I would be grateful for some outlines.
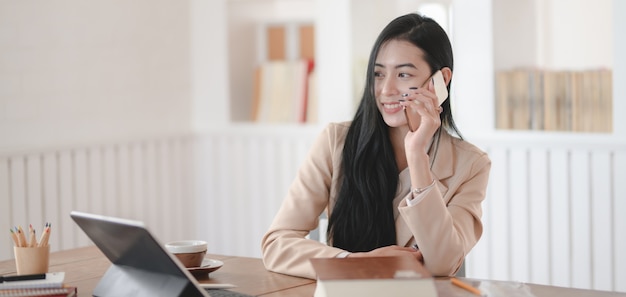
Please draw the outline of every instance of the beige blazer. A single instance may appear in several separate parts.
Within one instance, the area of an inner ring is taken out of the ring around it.
[[[485,195],[491,163],[487,155],[476,147],[443,132],[432,168],[432,173],[436,181],[436,186],[420,194],[421,201],[412,206],[407,206],[406,199],[410,194],[410,179],[408,167],[399,174],[399,183],[394,201],[396,220],[397,245],[408,246],[417,243],[424,258],[425,266],[433,275],[442,276],[453,275],[460,268],[465,256],[474,246],[481,236],[483,227],[481,221],[482,210],[481,205]],[[342,150],[350,122],[328,125],[315,141],[309,154],[302,165],[268,231],[262,239],[263,260],[267,269],[275,272],[309,278],[316,277],[308,259],[316,257],[335,257],[344,250],[325,245],[317,241],[306,239],[306,234],[318,227],[318,219],[324,210],[331,213],[340,187],[339,178]]]

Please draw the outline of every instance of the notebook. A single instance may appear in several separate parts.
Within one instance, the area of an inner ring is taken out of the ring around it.
[[[94,296],[112,296],[119,297],[130,296],[134,297],[173,296],[210,296],[205,290],[200,287],[196,279],[169,253],[164,249],[162,244],[152,235],[142,222],[81,212],[72,211],[70,215],[73,220],[86,234],[111,262],[112,264],[94,290]]]
[[[0,290],[17,289],[43,288],[59,288],[63,286],[63,284],[65,273],[63,272],[51,272],[46,274],[45,279],[28,280],[12,281],[0,283]]]
[[[53,288],[40,288],[22,289],[18,289],[0,290],[0,297],[40,297],[44,296],[51,297],[73,297],[77,296],[77,287],[73,286],[63,286],[65,287]]]

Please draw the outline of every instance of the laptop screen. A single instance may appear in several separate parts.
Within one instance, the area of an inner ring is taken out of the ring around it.
[[[124,265],[154,272],[183,276],[184,274],[174,261],[169,257],[158,242],[148,231],[144,226],[142,222],[99,216],[95,215],[75,213],[70,214],[74,220],[94,243],[105,255],[113,264]]]
[[[184,282],[185,291],[190,290],[196,291],[192,287],[198,288],[199,296],[208,296],[205,291],[198,286],[195,278],[174,260],[158,241],[146,228],[142,222],[73,211],[69,215],[94,243],[113,264],[114,268],[106,273],[115,275],[110,277],[105,276],[101,282],[108,278],[113,279],[115,283],[128,279],[141,279],[144,283],[136,283],[131,285],[138,288],[154,287],[150,283],[164,282],[164,280],[178,282]],[[112,270],[116,270],[115,274]]]

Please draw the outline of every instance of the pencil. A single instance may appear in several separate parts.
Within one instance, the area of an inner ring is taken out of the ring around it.
[[[50,232],[50,224],[46,224],[48,225],[44,230],[42,234],[42,238],[39,243],[39,247],[43,247],[48,245],[48,243]]]
[[[456,278],[451,278],[451,280],[452,284],[453,284],[470,292],[476,295],[480,296],[482,295],[480,290],[466,283],[461,281]]]
[[[27,247],[31,247],[32,241],[32,234],[33,236],[32,232],[33,232],[32,224],[29,224],[28,229],[28,240],[26,244]]]
[[[27,243],[25,235],[23,230],[21,226],[18,226],[18,236],[20,247],[27,247]]]
[[[31,247],[37,247],[38,243],[37,242],[35,231],[36,230],[31,228],[30,235],[29,243],[28,246]]]
[[[15,246],[18,247],[19,247],[19,240],[16,233],[10,228],[11,237],[14,242]]]
[[[40,237],[40,238],[38,246],[42,246],[41,242],[45,239],[44,238],[46,232],[45,232],[49,225],[49,223],[46,223],[44,226],[44,228]]]

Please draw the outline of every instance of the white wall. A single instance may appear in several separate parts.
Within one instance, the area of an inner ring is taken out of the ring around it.
[[[89,1],[68,0],[39,2],[23,1],[0,1],[0,151],[12,151],[24,148],[62,146],[158,135],[187,133],[191,130],[189,1]]]
[[[535,12],[536,1],[499,0],[493,2],[493,25],[494,66],[496,70],[535,66],[538,60],[538,35],[542,30],[537,30],[538,23],[538,19]]]
[[[228,59],[229,55],[227,41],[227,5],[226,0],[191,0],[190,10],[191,14],[189,31],[191,35],[190,41],[191,67],[191,119],[194,131],[198,132],[207,130],[215,126],[223,126],[229,122],[230,96],[228,85],[229,81],[229,70]]]
[[[316,43],[316,76],[318,91],[318,122],[323,123],[350,120],[353,115],[354,107],[352,103],[354,96],[352,68],[353,70],[353,55],[352,32],[353,32],[351,2],[350,0],[316,0],[316,31],[315,35]]]
[[[626,139],[626,117],[623,116],[623,112],[626,111],[626,84],[622,83],[626,81],[626,1],[618,0],[613,0],[613,33],[614,51],[613,92],[614,101],[613,110],[614,127],[613,132],[617,139]],[[625,274],[623,279],[626,279]]]
[[[453,46],[455,63],[452,87],[452,109],[454,117],[463,135],[470,140],[476,136],[481,136],[493,132],[494,128],[494,80],[492,24],[492,9],[491,0],[478,0],[472,1],[458,0],[452,2],[453,24]]]
[[[499,0],[493,2],[493,14],[494,62],[496,70],[524,67],[536,67],[559,70],[564,69],[571,70],[605,68],[613,68],[613,24],[612,20],[613,0],[600,0],[596,1],[582,0],[537,0],[529,1]]]
[[[614,0],[555,0],[545,1],[537,1],[538,8],[548,13],[542,16],[544,22],[539,28],[545,32],[544,39],[540,41],[540,45],[543,49],[543,54],[539,56],[539,64],[551,69],[566,69],[613,68],[613,26],[612,13]]]

